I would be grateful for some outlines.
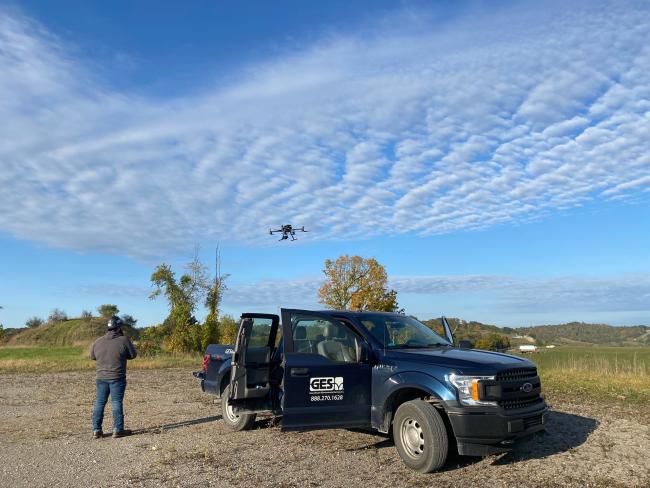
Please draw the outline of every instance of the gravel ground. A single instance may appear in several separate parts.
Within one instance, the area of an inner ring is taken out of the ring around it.
[[[219,401],[203,393],[187,369],[131,371],[125,402],[127,428],[135,429],[135,435],[120,439],[92,439],[90,433],[90,414],[94,397],[94,377],[88,373],[33,374],[0,375],[0,487],[113,486],[248,486],[289,487],[370,485],[374,488],[405,486],[595,486],[650,486],[650,406],[628,407],[551,397],[551,421],[546,431],[518,444],[513,452],[485,458],[452,457],[442,472],[423,475],[408,470],[402,463],[390,440],[377,435],[339,430],[283,434],[271,419],[259,419],[253,431],[230,433],[221,422]],[[111,430],[110,407],[105,422],[105,430]]]

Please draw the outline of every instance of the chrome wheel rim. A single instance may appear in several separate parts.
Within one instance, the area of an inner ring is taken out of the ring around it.
[[[239,415],[235,414],[234,410],[233,410],[232,406],[228,405],[227,400],[225,402],[225,412],[227,417],[231,422],[235,422],[239,419]]]
[[[421,426],[417,420],[407,417],[402,422],[400,428],[400,438],[405,451],[410,458],[415,459],[419,459],[424,452],[425,444],[423,431]]]

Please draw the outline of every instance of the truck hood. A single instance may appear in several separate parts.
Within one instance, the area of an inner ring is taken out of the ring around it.
[[[508,369],[526,367],[536,367],[531,361],[518,357],[501,353],[480,350],[445,347],[438,347],[429,349],[396,349],[386,351],[386,358],[398,361],[404,361],[424,363],[453,369],[462,374],[493,374]]]

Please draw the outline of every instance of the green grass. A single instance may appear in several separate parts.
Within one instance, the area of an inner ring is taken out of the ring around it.
[[[523,356],[537,364],[543,384],[543,389],[551,396],[567,396],[573,398],[585,398],[623,403],[641,403],[650,404],[650,348],[596,347],[558,347],[554,349],[543,349],[538,353]],[[87,348],[74,346],[50,347],[8,347],[0,347],[0,373],[35,373],[92,370],[96,364],[87,357]],[[151,369],[173,367],[184,367],[200,369],[201,363],[200,355],[178,355],[163,354],[153,357],[141,357],[129,362],[129,369]]]
[[[538,367],[544,390],[557,394],[628,403],[650,403],[650,348],[646,347],[558,347],[554,349],[542,349],[539,353],[524,355],[527,359],[532,360]]]
[[[88,348],[75,346],[35,347],[19,347],[8,346],[0,348],[0,373],[37,373],[94,370],[96,363],[88,358]],[[167,354],[162,354],[152,357],[139,357],[129,362],[128,367],[132,369],[152,369],[174,367],[192,367],[200,369],[201,365],[201,356],[190,354],[177,355]]]

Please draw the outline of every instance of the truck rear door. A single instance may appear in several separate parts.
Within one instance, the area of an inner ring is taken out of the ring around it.
[[[284,349],[284,393],[282,401],[282,430],[302,430],[344,427],[369,427],[370,421],[371,367],[361,351],[368,350],[364,339],[351,327],[328,314],[294,309],[282,309]]]
[[[274,366],[272,361],[279,325],[279,319],[278,315],[246,313],[242,314],[231,365],[230,396],[227,402],[237,409],[235,411],[258,411],[270,409],[270,379],[271,371]]]

